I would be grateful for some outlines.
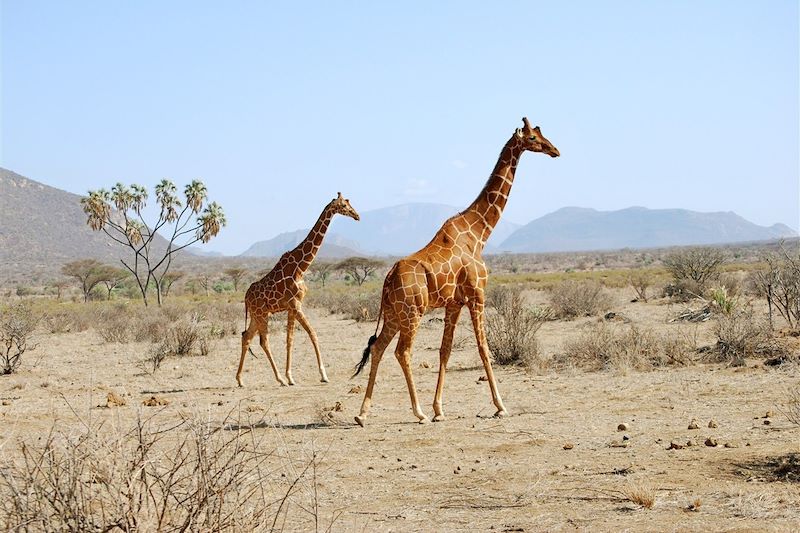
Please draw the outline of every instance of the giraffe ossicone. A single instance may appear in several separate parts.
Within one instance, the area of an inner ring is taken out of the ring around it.
[[[277,381],[282,385],[294,385],[291,368],[291,358],[295,319],[297,320],[310,337],[316,355],[321,382],[329,382],[322,359],[316,334],[302,310],[302,301],[308,290],[302,277],[313,261],[320,248],[329,225],[334,215],[340,214],[358,221],[360,217],[350,204],[340,193],[326,206],[306,238],[292,250],[284,253],[270,272],[249,287],[245,295],[245,315],[250,319],[242,336],[241,355],[236,377],[239,387],[243,386],[241,376],[246,355],[253,337],[258,333],[260,344],[266,355]],[[287,310],[286,364],[285,381],[280,375],[271,353],[268,340],[268,323],[270,315]]]
[[[503,148],[492,174],[474,202],[463,211],[445,221],[430,243],[415,253],[397,262],[388,272],[383,287],[376,334],[371,337],[354,374],[358,374],[371,358],[369,379],[361,409],[355,421],[363,427],[370,407],[379,363],[390,341],[399,333],[395,355],[403,371],[409,392],[412,411],[421,424],[429,421],[419,405],[411,368],[411,358],[413,342],[423,314],[429,309],[445,307],[444,332],[440,349],[440,364],[433,406],[435,421],[443,420],[442,397],[447,364],[451,352],[454,333],[462,307],[466,306],[470,314],[481,360],[483,364],[497,416],[504,416],[507,412],[500,395],[494,375],[484,327],[485,288],[489,274],[482,258],[482,251],[507,202],[520,156],[526,151],[539,152],[556,158],[561,154],[541,133],[539,127],[531,128],[528,118],[523,117],[523,127],[517,129]],[[382,317],[383,328],[377,332]]]

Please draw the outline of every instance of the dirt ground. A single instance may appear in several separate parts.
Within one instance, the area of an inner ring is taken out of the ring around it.
[[[404,379],[390,347],[382,361],[372,410],[365,429],[352,422],[362,400],[368,372],[353,380],[349,377],[375,324],[360,324],[316,310],[307,311],[320,339],[331,383],[319,383],[312,348],[302,329],[295,333],[294,387],[279,387],[259,350],[245,362],[244,388],[235,387],[240,339],[232,335],[216,343],[210,355],[167,360],[155,376],[144,373],[136,366],[148,348],[143,344],[107,344],[94,332],[38,336],[39,347],[28,355],[18,374],[0,377],[0,460],[11,460],[19,450],[19,441],[36,442],[56,424],[61,429],[80,426],[79,417],[132,426],[138,412],[152,414],[165,423],[192,414],[209,418],[213,423],[252,425],[264,444],[304,458],[311,448],[320,452],[317,486],[322,524],[335,530],[452,531],[630,530],[788,531],[800,529],[800,483],[772,479],[771,462],[800,451],[800,429],[779,412],[788,388],[800,384],[800,368],[766,368],[759,359],[740,369],[711,363],[645,372],[552,372],[529,374],[518,368],[497,368],[499,387],[511,416],[496,420],[466,312],[457,333],[443,400],[447,421],[420,425],[413,416]],[[415,376],[424,408],[431,417],[442,325],[433,314],[425,323],[414,345]],[[626,303],[630,295],[618,292],[616,310],[636,323],[663,330],[688,327],[665,322],[673,309],[662,303]],[[558,353],[564,341],[599,319],[588,318],[567,322],[548,322],[538,334],[544,354]],[[273,352],[283,365],[285,332],[276,330],[270,337]],[[104,408],[109,389],[127,399],[126,406]],[[654,506],[648,510],[630,500],[649,491],[655,496]],[[166,407],[144,407],[141,401],[153,396],[170,400]],[[702,344],[710,342],[708,324],[695,331]],[[307,520],[285,524],[288,530],[309,528]],[[699,429],[687,429],[692,418],[698,421]],[[717,447],[705,446],[706,438],[716,439]],[[668,450],[672,441],[685,447]]]

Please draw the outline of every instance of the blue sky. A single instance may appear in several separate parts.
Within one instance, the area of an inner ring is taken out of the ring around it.
[[[230,224],[206,249],[238,254],[255,241],[313,224],[324,205],[340,190],[361,211],[417,200],[466,206],[482,187],[508,137],[526,114],[562,152],[556,160],[537,154],[525,154],[504,217],[521,224],[566,205],[618,210],[635,204],[653,208],[679,207],[703,211],[734,211],[755,223],[800,225],[798,1],[753,1],[435,2],[116,2],[5,0],[0,5],[1,52],[0,165],[42,182],[80,194],[121,181],[152,186],[165,176],[181,184],[199,177],[225,209]]]

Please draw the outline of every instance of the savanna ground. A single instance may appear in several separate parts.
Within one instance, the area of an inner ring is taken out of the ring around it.
[[[354,424],[368,376],[349,377],[376,324],[328,311],[321,298],[306,311],[319,337],[331,383],[320,384],[311,344],[300,327],[294,335],[294,387],[278,386],[258,345],[246,362],[243,389],[235,383],[243,318],[237,294],[225,296],[227,314],[203,354],[165,358],[156,371],[152,367],[153,340],[135,341],[136,335],[114,335],[98,325],[111,312],[143,322],[139,303],[62,304],[89,310],[86,327],[36,329],[35,346],[15,373],[0,377],[0,468],[4,474],[0,505],[5,529],[47,529],[34,515],[75,515],[74,530],[100,529],[101,520],[80,523],[81,512],[131,530],[131,515],[138,509],[143,530],[153,530],[159,516],[174,514],[177,525],[164,518],[163,529],[213,530],[218,528],[304,530],[493,530],[497,531],[584,530],[797,530],[800,519],[800,427],[786,416],[800,378],[800,364],[764,365],[765,357],[749,357],[737,367],[696,350],[717,343],[713,320],[697,323],[669,321],[691,305],[660,297],[632,303],[633,289],[614,280],[625,273],[611,270],[593,277],[606,280],[607,308],[593,316],[542,322],[533,364],[494,366],[509,417],[496,419],[467,313],[462,313],[443,396],[447,421],[420,425],[412,415],[405,380],[389,346],[381,364],[373,405],[365,429]],[[617,361],[593,371],[569,361],[569,343],[608,332],[633,329],[644,330],[658,347],[673,339],[683,350],[675,359],[643,368],[634,361]],[[414,345],[414,372],[424,408],[429,417],[437,376],[442,314],[427,314]],[[519,283],[528,306],[546,306],[550,297],[544,287],[584,273],[539,275],[510,272],[496,277],[496,283]],[[13,522],[15,505],[25,507],[25,495],[9,496],[12,485],[34,499],[55,501],[28,515],[29,523]],[[271,329],[270,344],[279,366],[283,367],[285,340],[282,314]],[[763,300],[744,296],[762,318],[767,310]],[[795,337],[782,338],[784,353],[797,355]],[[212,305],[185,299],[184,309]],[[193,517],[187,502],[203,507]]]

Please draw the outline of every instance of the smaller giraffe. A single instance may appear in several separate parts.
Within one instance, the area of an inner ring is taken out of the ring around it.
[[[249,287],[245,296],[245,314],[250,316],[250,321],[242,335],[241,356],[236,377],[239,387],[243,386],[241,376],[245,358],[252,338],[258,333],[261,346],[265,353],[277,380],[282,386],[294,384],[291,369],[291,356],[295,319],[299,322],[309,336],[314,348],[322,383],[327,383],[328,379],[322,360],[316,334],[302,311],[301,304],[308,290],[302,277],[313,261],[321,245],[331,220],[335,214],[341,214],[357,221],[361,219],[358,214],[351,206],[349,200],[344,198],[339,192],[337,198],[333,199],[323,210],[318,220],[305,239],[292,250],[283,254],[281,258],[270,272]],[[271,353],[268,341],[268,322],[270,315],[282,311],[287,311],[286,368],[286,381],[280,375]]]

